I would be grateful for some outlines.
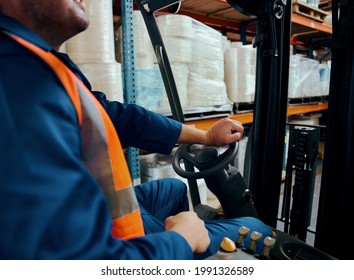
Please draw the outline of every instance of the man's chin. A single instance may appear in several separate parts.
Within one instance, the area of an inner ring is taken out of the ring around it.
[[[78,19],[75,25],[76,27],[77,33],[80,33],[84,31],[88,28],[89,24],[89,20],[86,16],[85,14],[85,16],[80,18],[81,19]]]

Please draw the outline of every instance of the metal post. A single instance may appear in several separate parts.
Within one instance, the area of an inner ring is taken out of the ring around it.
[[[123,73],[123,90],[124,98],[125,102],[131,104],[135,104],[136,100],[135,75],[136,77],[135,68],[135,62],[134,39],[134,25],[133,4],[133,0],[121,0],[121,6],[122,10],[121,14],[122,20],[123,61],[122,65]],[[140,184],[140,169],[139,150],[135,148],[128,147],[127,154],[127,160],[130,171],[131,176],[134,184]]]
[[[285,136],[286,118],[288,91],[288,82],[291,16],[291,1],[281,0],[268,0],[260,4],[260,8],[257,16],[258,22],[257,36],[254,43],[257,48],[257,65],[256,90],[254,107],[253,134],[251,148],[250,189],[254,195],[254,199],[258,214],[260,219],[270,226],[276,227],[280,192],[281,178],[283,159],[283,151]]]

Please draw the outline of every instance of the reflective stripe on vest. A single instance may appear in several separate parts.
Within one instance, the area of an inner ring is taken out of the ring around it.
[[[81,129],[83,145],[83,162],[90,172],[96,179],[107,199],[112,218],[112,236],[123,239],[128,239],[144,235],[144,231],[142,221],[138,204],[133,187],[129,171],[121,144],[115,129],[106,111],[82,82],[64,63],[53,54],[44,50],[21,38],[11,34],[8,34],[19,43],[42,58],[53,70],[61,81],[71,100],[76,110]]]

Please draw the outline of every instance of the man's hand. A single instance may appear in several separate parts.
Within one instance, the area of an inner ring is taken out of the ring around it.
[[[183,144],[181,143],[196,144],[201,144],[220,147],[233,143],[233,142],[241,140],[243,133],[244,129],[241,123],[235,120],[228,118],[223,118],[215,123],[207,130],[203,130],[195,128],[191,126],[185,125],[182,126],[182,130],[179,138],[177,143]]]
[[[237,121],[233,120],[229,118],[223,118],[217,122],[211,127],[207,130],[208,140],[208,145],[217,146],[222,146],[241,140],[244,128],[243,128],[242,124]]]
[[[174,231],[178,233],[184,237],[195,253],[201,253],[205,252],[208,247],[210,243],[208,232],[204,225],[204,222],[198,217],[196,213],[191,211],[182,212],[174,216],[168,217],[165,222],[165,229],[170,231]]]

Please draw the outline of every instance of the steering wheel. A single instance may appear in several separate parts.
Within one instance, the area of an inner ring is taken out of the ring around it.
[[[212,146],[199,145],[195,144],[184,144],[180,145],[173,156],[172,165],[176,173],[182,177],[192,179],[199,179],[211,176],[226,168],[234,159],[238,151],[238,142],[234,142],[228,146],[227,150],[220,154],[219,153],[217,148]],[[198,172],[191,172],[184,170],[181,166],[181,159],[189,162],[199,170]]]

